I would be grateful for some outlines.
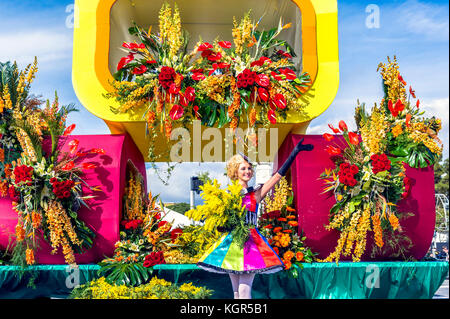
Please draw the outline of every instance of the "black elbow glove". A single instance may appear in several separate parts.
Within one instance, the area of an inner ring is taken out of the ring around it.
[[[314,146],[311,144],[306,144],[304,145],[302,144],[304,139],[300,139],[302,140],[296,145],[291,153],[285,162],[280,168],[278,172],[281,176],[285,176],[288,170],[292,164],[294,160],[300,151],[309,151],[313,150]]]

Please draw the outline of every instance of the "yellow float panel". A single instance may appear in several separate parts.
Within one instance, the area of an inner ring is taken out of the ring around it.
[[[312,84],[310,89],[301,97],[302,111],[289,111],[286,120],[278,118],[278,146],[289,132],[304,133],[310,121],[317,117],[327,109],[335,97],[338,89],[339,73],[337,0],[229,0],[225,1],[201,0],[181,0],[175,1],[155,0],[75,0],[75,18],[72,77],[74,89],[80,101],[87,110],[105,121],[113,134],[128,132],[144,156],[147,156],[149,141],[145,134],[145,123],[142,119],[142,112],[113,114],[109,106],[117,107],[117,101],[103,97],[109,90],[118,61],[125,53],[120,49],[122,42],[135,40],[128,34],[128,29],[135,21],[140,27],[158,29],[158,12],[164,2],[179,6],[183,26],[190,34],[192,47],[198,40],[212,41],[217,37],[226,40],[231,40],[233,17],[239,20],[243,15],[251,9],[253,20],[263,16],[259,29],[267,29],[277,26],[281,16],[284,23],[292,23],[293,27],[285,31],[282,37],[290,43],[298,57],[294,62],[305,72],[311,76]],[[161,135],[155,149],[163,149],[167,142]],[[192,160],[197,159],[192,155]]]

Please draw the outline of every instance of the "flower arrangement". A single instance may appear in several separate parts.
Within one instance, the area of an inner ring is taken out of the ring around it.
[[[244,119],[251,129],[245,138],[253,136],[253,129],[258,125],[266,125],[275,124],[280,117],[285,118],[287,110],[301,110],[300,97],[310,85],[310,77],[306,72],[299,75],[292,60],[295,54],[290,46],[286,41],[278,39],[283,30],[290,28],[291,24],[283,24],[281,20],[277,27],[267,31],[258,31],[258,22],[252,22],[248,12],[239,23],[235,19],[232,31],[233,43],[217,39],[212,43],[199,41],[191,52],[187,52],[188,36],[186,31],[182,29],[179,11],[176,5],[174,10],[167,4],[163,4],[159,14],[159,34],[153,34],[151,29],[146,31],[136,25],[128,29],[131,35],[137,36],[138,43],[123,43],[123,49],[128,53],[118,63],[111,90],[105,97],[116,99],[121,105],[114,112],[135,112],[143,109],[148,132],[151,140],[155,137],[157,128],[164,132],[169,142],[173,124],[185,125],[196,119],[201,120],[202,125],[224,127],[228,124],[234,131]],[[152,162],[164,155],[164,153],[155,154],[153,142],[149,149],[149,157]]]
[[[284,176],[271,192],[264,200],[264,212],[260,215],[258,223],[262,233],[267,239],[269,243],[280,257],[285,265],[285,270],[293,271],[295,276],[296,269],[292,265],[302,267],[302,262],[313,262],[316,254],[302,243],[307,238],[298,236],[299,225],[296,210],[293,206],[293,192]]]
[[[100,278],[76,288],[72,291],[69,298],[74,299],[205,299],[211,297],[213,291],[203,287],[199,287],[195,286],[191,283],[185,283],[181,285],[176,285],[163,279],[153,277],[148,283],[140,285],[136,287],[132,287],[125,285],[110,284],[104,277],[100,277]]]
[[[36,62],[18,74],[18,81],[16,87],[4,86],[3,91],[3,100],[7,106],[9,125],[20,146],[20,157],[5,165],[3,171],[5,178],[1,183],[4,190],[8,184],[8,193],[2,192],[2,196],[8,195],[13,201],[13,208],[18,214],[18,222],[16,228],[16,242],[13,250],[12,263],[20,265],[31,265],[37,262],[35,252],[38,247],[38,239],[42,237],[53,247],[52,253],[56,253],[61,247],[66,263],[75,265],[74,253],[80,253],[91,247],[94,233],[77,215],[78,209],[83,205],[87,206],[86,201],[94,196],[85,196],[86,191],[94,192],[98,190],[86,184],[82,179],[83,171],[95,168],[96,164],[84,162],[80,164],[78,160],[89,154],[104,154],[104,150],[96,149],[85,151],[78,151],[79,140],[73,139],[67,144],[71,147],[69,152],[61,152],[61,143],[66,143],[75,125],[66,126],[67,115],[76,110],[73,105],[59,106],[57,94],[52,104],[48,99],[44,108],[39,108],[37,101],[30,102],[26,95],[37,68]],[[48,137],[50,146],[46,146],[45,137]],[[14,97],[14,105],[12,99],[8,100],[8,97]]]
[[[205,203],[185,213],[186,216],[196,221],[200,221],[204,223],[203,227],[206,232],[216,234],[227,231],[231,231],[234,239],[235,237],[237,242],[243,246],[249,235],[249,226],[245,222],[245,218],[247,211],[242,205],[242,198],[241,194],[242,188],[238,181],[232,181],[227,187],[227,189],[220,189],[221,185],[214,179],[212,183],[208,181],[205,185],[200,186],[201,196]]]
[[[411,186],[410,180],[405,174],[405,162],[413,167],[424,167],[433,164],[442,149],[438,145],[439,141],[436,135],[439,130],[439,119],[420,119],[419,102],[411,103],[410,99],[415,97],[415,92],[410,88],[408,98],[405,89],[406,83],[399,73],[396,59],[390,61],[388,57],[389,65],[380,64],[386,94],[379,107],[375,104],[371,114],[367,114],[363,105],[358,105],[355,114],[356,123],[358,128],[357,132],[350,132],[345,122],[340,120],[338,128],[330,124],[330,128],[335,134],[342,133],[347,145],[328,145],[326,149],[335,165],[335,169],[326,169],[321,176],[326,184],[324,191],[333,193],[336,201],[330,212],[330,222],[325,228],[340,230],[340,236],[335,251],[322,261],[339,261],[341,256],[351,256],[353,261],[359,261],[366,249],[367,234],[372,231],[375,244],[372,251],[372,256],[383,251],[387,243],[392,252],[392,257],[404,256],[405,252],[411,247],[412,243],[403,233],[400,221],[410,214],[398,212],[397,205],[399,201],[408,197]],[[325,133],[324,138],[330,142],[334,140],[334,135]],[[419,133],[423,137],[419,140],[414,139]]]

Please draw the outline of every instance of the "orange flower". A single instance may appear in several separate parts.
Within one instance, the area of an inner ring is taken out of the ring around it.
[[[276,220],[283,222],[286,222],[288,220],[285,218],[281,217]]]
[[[287,230],[283,230],[284,233],[292,233],[292,230],[288,229]]]
[[[279,255],[279,251],[278,247],[273,247],[273,250],[277,253],[275,254]]]
[[[7,179],[11,177],[12,173],[12,165],[8,163],[8,165],[7,163],[4,167],[5,178],[7,178]]]
[[[0,162],[1,162],[3,163],[5,159],[4,153],[4,149],[2,148],[0,148]]]
[[[284,261],[285,266],[285,270],[286,270],[290,269],[292,265],[290,261],[286,261],[285,263]]]
[[[393,229],[395,230],[399,227],[399,223],[398,219],[394,214],[390,214],[389,217],[389,221]]]
[[[35,263],[34,253],[32,249],[27,248],[26,251],[26,261],[28,265],[31,265]]]
[[[294,227],[298,226],[298,222],[296,221],[289,221],[288,224],[293,227]]]
[[[286,210],[290,212],[295,212],[296,210],[294,208],[288,206],[287,205]]]
[[[295,256],[297,261],[302,261],[304,257],[304,254],[300,251],[298,251]]]
[[[32,223],[32,227],[35,229],[39,228],[40,224],[41,226],[42,215],[33,211],[31,215]]]
[[[268,229],[272,229],[273,227],[274,226],[270,224],[265,226],[262,228]]]
[[[19,242],[23,241],[25,237],[25,231],[21,223],[18,223],[16,226],[15,230],[16,234],[16,241]]]
[[[294,215],[289,215],[285,218],[290,219],[296,219],[296,216]]]
[[[286,251],[283,255],[283,259],[287,261],[289,261],[294,257],[294,253],[291,251],[290,250]]]
[[[273,230],[274,233],[277,233],[281,231],[282,229],[282,227],[275,227]]]

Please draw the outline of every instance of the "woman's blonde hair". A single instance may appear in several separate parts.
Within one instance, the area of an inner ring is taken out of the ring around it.
[[[247,162],[240,154],[236,154],[229,159],[226,166],[227,170],[227,176],[232,180],[237,180],[238,178],[238,170],[241,163],[246,162]]]

